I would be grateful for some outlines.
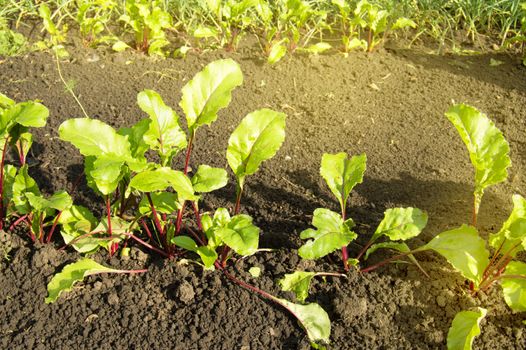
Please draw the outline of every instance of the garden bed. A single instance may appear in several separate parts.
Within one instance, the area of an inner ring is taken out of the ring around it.
[[[144,89],[154,89],[179,113],[180,88],[210,61],[229,56],[241,64],[245,83],[234,91],[232,101],[211,128],[201,128],[192,163],[226,168],[225,154],[229,135],[247,113],[265,106],[288,114],[285,143],[276,156],[247,181],[242,210],[251,215],[262,230],[260,247],[278,249],[238,261],[231,269],[233,274],[277,295],[294,296],[280,292],[274,280],[297,269],[337,271],[341,265],[328,261],[313,263],[300,260],[295,250],[302,244],[298,234],[309,226],[315,207],[338,208],[318,173],[323,152],[367,153],[368,166],[363,183],[353,190],[348,214],[357,222],[358,244],[366,243],[388,207],[414,206],[429,213],[428,227],[411,245],[420,245],[441,232],[470,221],[473,171],[465,147],[444,114],[453,102],[465,102],[485,112],[502,131],[510,144],[512,165],[508,182],[489,188],[482,203],[478,226],[483,237],[498,230],[512,209],[511,195],[526,190],[526,95],[526,72],[518,57],[493,54],[470,56],[434,56],[418,50],[390,49],[370,54],[289,57],[272,67],[250,47],[243,47],[236,53],[217,52],[190,56],[183,60],[159,60],[132,53],[108,53],[78,47],[60,66],[89,115],[116,127],[129,126],[145,116],[136,104],[136,94]],[[147,273],[130,276],[92,276],[50,305],[44,304],[47,282],[65,265],[78,259],[76,252],[31,244],[23,229],[15,234],[2,234],[2,248],[13,247],[1,262],[0,343],[1,348],[73,348],[280,349],[309,349],[309,343],[302,329],[283,309],[231,283],[219,272],[204,271],[199,266],[176,259],[164,260],[134,246],[128,258],[95,255],[95,260],[119,268],[149,268]],[[418,256],[430,279],[410,264],[391,265],[363,275],[351,269],[347,279],[329,278],[315,283],[308,300],[319,302],[332,320],[331,349],[365,348],[444,348],[448,329],[456,312],[478,305],[489,308],[480,336],[475,341],[474,348],[526,348],[525,313],[513,315],[504,302],[499,287],[474,299],[468,296],[465,282],[440,256],[425,252]],[[58,139],[58,126],[66,119],[83,116],[80,109],[60,81],[52,54],[32,53],[23,57],[0,59],[0,92],[16,100],[39,99],[51,110],[46,128],[35,130],[35,143],[32,150],[30,173],[46,193],[71,188],[82,172],[83,157],[71,145]],[[235,198],[235,185],[232,177],[228,186],[207,196],[204,209],[232,208]],[[74,201],[102,214],[103,202],[82,182],[73,194]],[[247,271],[252,265],[262,268],[261,278],[252,278]],[[351,244],[350,257],[356,256],[361,247]],[[490,65],[490,59],[501,61],[501,66]],[[379,252],[376,259],[389,256]]]

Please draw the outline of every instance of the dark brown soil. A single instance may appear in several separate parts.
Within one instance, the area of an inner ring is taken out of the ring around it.
[[[228,137],[243,116],[256,109],[267,107],[287,112],[287,139],[278,154],[247,181],[242,210],[252,215],[262,231],[261,247],[280,248],[238,262],[231,272],[265,290],[290,299],[294,296],[280,292],[274,280],[297,269],[336,271],[340,266],[327,260],[316,263],[301,261],[295,251],[300,245],[299,232],[309,226],[313,209],[320,207],[337,208],[337,204],[319,176],[319,164],[323,152],[367,153],[369,166],[363,183],[354,190],[348,215],[358,223],[359,244],[368,240],[387,207],[414,206],[427,211],[430,219],[426,231],[410,244],[417,246],[442,231],[459,226],[470,219],[473,172],[465,147],[444,114],[453,101],[469,103],[486,112],[504,133],[511,146],[512,167],[508,182],[486,191],[481,210],[479,228],[484,236],[498,229],[511,210],[511,194],[526,194],[526,71],[517,58],[502,55],[458,57],[431,56],[423,52],[393,49],[368,55],[357,53],[345,58],[339,55],[287,58],[274,67],[268,66],[248,47],[237,53],[210,53],[181,60],[158,60],[131,53],[113,54],[77,48],[62,66],[66,79],[74,81],[74,88],[89,115],[117,127],[128,126],[145,117],[136,105],[136,93],[147,88],[156,90],[179,111],[180,89],[202,67],[216,58],[230,56],[241,64],[245,81],[234,93],[232,102],[212,127],[199,130],[192,165],[226,166],[225,153]],[[309,344],[301,328],[284,310],[229,282],[218,272],[204,271],[196,265],[160,260],[134,247],[129,258],[106,260],[106,255],[95,256],[98,261],[117,267],[150,269],[146,274],[130,276],[93,276],[51,305],[44,304],[46,286],[53,274],[80,257],[74,252],[29,244],[21,231],[20,235],[2,234],[2,248],[9,250],[9,259],[1,259],[0,347],[6,349],[147,349],[309,349]],[[464,282],[441,257],[425,253],[420,256],[424,268],[432,277],[428,279],[412,266],[392,265],[364,275],[351,271],[348,278],[314,282],[309,300],[319,302],[327,311],[332,321],[331,349],[444,349],[447,331],[456,312],[477,305],[490,309],[474,347],[485,349],[526,349],[525,313],[513,315],[504,302],[499,287],[476,299],[467,296]],[[35,131],[32,174],[46,192],[70,188],[82,170],[82,158],[74,148],[58,139],[57,128],[63,120],[83,115],[59,79],[52,56],[33,53],[23,57],[0,60],[0,91],[17,100],[40,99],[51,111],[47,127]],[[232,181],[228,187],[206,197],[206,210],[222,206],[231,208],[235,190]],[[103,203],[83,184],[74,194],[75,201],[101,213]],[[247,272],[252,265],[262,268],[262,277],[254,279]],[[490,57],[504,62],[499,67],[490,67]],[[351,257],[360,249],[351,245]],[[376,260],[387,257],[386,253],[378,253]]]

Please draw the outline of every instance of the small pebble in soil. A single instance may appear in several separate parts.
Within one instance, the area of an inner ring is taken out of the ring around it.
[[[119,298],[117,294],[118,293],[110,293],[107,299],[108,304],[111,305],[115,305],[119,303]]]
[[[185,281],[183,281],[178,287],[176,294],[177,298],[183,303],[185,304],[189,304],[194,300],[195,294],[193,287],[189,282]]]

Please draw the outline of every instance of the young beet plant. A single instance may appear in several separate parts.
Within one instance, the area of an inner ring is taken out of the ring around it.
[[[505,181],[508,175],[507,168],[511,165],[511,161],[509,157],[509,146],[502,133],[487,116],[479,111],[475,108],[464,104],[458,104],[453,106],[446,112],[446,116],[456,128],[467,148],[469,152],[470,159],[475,170],[475,185],[472,215],[472,225],[476,227],[479,209],[485,189],[490,186]]]
[[[131,128],[124,128],[117,131],[102,122],[87,118],[72,119],[64,122],[59,129],[60,137],[76,146],[85,157],[85,172],[89,186],[105,198],[106,214],[99,223],[89,211],[77,205],[64,212],[60,220],[64,240],[81,252],[89,253],[104,245],[113,255],[121,240],[130,238],[166,257],[177,255],[176,246],[196,253],[205,268],[215,268],[221,271],[233,282],[283,306],[299,319],[312,341],[329,341],[330,325],[327,315],[318,304],[299,305],[273,296],[236,278],[226,271],[226,262],[235,253],[245,257],[258,251],[260,229],[254,225],[251,217],[240,213],[241,200],[246,177],[255,173],[262,163],[275,155],[285,139],[285,114],[266,109],[257,110],[247,115],[229,138],[227,160],[237,180],[235,207],[232,215],[224,208],[218,208],[213,216],[200,213],[199,202],[204,194],[225,186],[228,179],[226,170],[201,164],[190,177],[190,162],[192,149],[199,127],[213,123],[217,118],[217,113],[230,103],[232,90],[242,83],[242,74],[238,64],[231,60],[219,60],[209,64],[183,87],[180,105],[186,116],[188,135],[180,128],[177,114],[154,91],[146,90],[138,94],[138,105],[150,117],[140,121]],[[195,227],[182,221],[186,203],[192,204],[195,220]],[[182,171],[171,169],[173,157],[186,148]],[[107,270],[96,267],[89,271],[80,266],[77,279],[62,284],[69,287],[85,275]],[[160,163],[148,162],[144,156],[147,150],[157,152]],[[58,295],[55,282],[50,284],[50,303]],[[142,230],[146,238],[142,239],[133,232]],[[130,212],[134,214],[132,222],[125,220]]]
[[[5,227],[7,219],[12,217],[16,219],[10,228],[13,228],[20,223],[25,222],[29,224],[31,237],[33,241],[37,239],[42,242],[49,242],[58,221],[52,221],[52,228],[46,236],[43,228],[50,223],[45,220],[56,210],[60,212],[68,208],[71,204],[71,200],[66,192],[58,192],[48,199],[43,198],[36,183],[28,174],[27,156],[33,141],[32,134],[28,132],[30,127],[41,127],[45,126],[49,113],[48,109],[40,103],[33,101],[17,103],[4,95],[0,93],[0,132],[2,136],[0,150],[1,154],[0,165],[0,230]],[[9,148],[15,150],[20,166],[19,170],[12,164],[5,164]]]

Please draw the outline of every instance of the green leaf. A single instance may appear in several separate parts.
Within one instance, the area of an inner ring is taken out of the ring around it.
[[[227,106],[231,100],[231,94],[234,88],[242,84],[243,78],[241,70],[238,64],[234,61],[230,59],[224,59],[211,62],[189,82],[182,89],[182,98],[180,104],[186,116],[188,128],[191,134],[200,126],[205,125],[209,125],[217,119],[217,114],[219,110]]]
[[[59,130],[59,135],[60,139],[72,143],[79,151],[83,156],[96,156],[107,155],[111,156],[115,159],[125,160],[131,156],[130,145],[126,137],[118,134],[112,127],[101,121],[88,118],[77,118],[67,120],[60,125]]]
[[[17,168],[12,165],[8,164],[4,166],[3,193],[3,197],[2,197],[5,207],[7,207],[9,202],[12,200],[13,196],[13,184],[14,184],[17,173]]]
[[[196,253],[200,256],[202,261],[205,266],[205,268],[210,268],[213,266],[215,262],[218,258],[217,252],[212,247],[206,246],[201,246],[199,247],[198,247]]]
[[[329,43],[323,42],[318,42],[318,43],[311,45],[305,48],[303,48],[299,51],[303,51],[314,54],[319,54],[331,49],[332,47]]]
[[[309,340],[314,342],[319,341],[328,343],[329,341],[331,330],[330,320],[326,312],[316,303],[311,303],[306,305],[294,304],[284,299],[276,298],[276,299],[281,305],[287,309],[296,317],[307,333]]]
[[[131,47],[123,41],[119,40],[112,45],[112,50],[114,50],[116,52],[120,52],[124,51],[129,48]]]
[[[354,186],[362,182],[364,173],[366,168],[366,161],[367,159],[365,154],[354,156],[349,160],[347,154],[343,152],[342,153],[332,154],[323,154],[321,163],[320,172],[321,176],[323,177],[331,191],[336,197],[338,200],[342,209],[345,209],[348,197]]]
[[[354,224],[351,218],[344,222],[339,214],[323,208],[319,208],[314,211],[312,223],[318,230],[308,229],[304,231],[300,234],[300,238],[305,239],[313,238],[299,248],[298,253],[302,258],[311,260],[320,258],[346,246],[358,236],[351,230]]]
[[[172,158],[181,150],[185,148],[187,144],[186,135],[179,125],[179,118],[173,109],[166,105],[159,94],[151,90],[144,90],[138,94],[137,99],[139,107],[150,116],[149,130],[144,135],[144,141],[153,149],[159,152],[164,165],[168,165]]]
[[[88,258],[85,258],[77,262],[65,266],[61,272],[53,276],[47,287],[48,295],[45,300],[46,304],[53,303],[63,291],[70,291],[75,283],[82,280],[87,276],[102,273],[118,273],[123,271],[121,270],[117,270],[103,266]]]
[[[215,234],[229,247],[242,256],[248,256],[253,254],[257,251],[259,242],[259,228],[253,225],[251,216],[240,214],[231,218],[226,227],[221,227],[215,230]]]
[[[62,226],[61,234],[66,244],[71,244],[75,250],[81,253],[90,253],[99,248],[99,239],[92,235],[88,235],[97,225],[97,220],[91,212],[86,207],[74,205],[63,211],[58,221]],[[84,238],[77,238],[84,235]],[[75,242],[71,243],[74,240]]]
[[[384,234],[394,241],[400,240],[404,241],[410,238],[417,236],[423,230],[427,223],[428,217],[426,213],[417,208],[407,207],[409,208],[392,208],[385,211],[384,218],[379,225],[370,241],[375,241]]]
[[[383,243],[374,244],[368,249],[364,256],[364,260],[367,260],[370,254],[374,253],[377,249],[391,249],[397,251],[401,253],[407,253],[411,251],[411,250],[407,244],[402,242],[381,242]],[[421,271],[425,272],[412,253],[407,256],[415,266],[416,265]]]
[[[417,25],[413,20],[403,17],[399,17],[390,29],[395,30],[406,28],[408,27],[415,28],[417,27]]]
[[[501,282],[502,287],[505,300],[509,307],[515,312],[522,312],[526,311],[526,263],[516,261],[512,261],[507,266]]]
[[[63,211],[60,217],[58,222],[63,225],[69,223],[73,223],[84,220],[92,224],[93,228],[96,224],[96,219],[94,215],[85,207],[78,205],[74,205],[69,208]],[[91,228],[87,231],[87,232],[91,231]]]
[[[37,196],[40,196],[40,191],[36,183],[33,178],[29,176],[28,172],[28,168],[27,164],[22,166],[19,171],[15,178],[13,185],[13,201],[15,205],[16,209],[19,214],[26,214],[31,212],[31,206],[26,196],[27,193],[31,193]]]
[[[84,172],[89,187],[93,189],[98,193],[105,195],[111,194],[117,187],[124,174],[122,170],[123,161],[108,155],[103,155],[99,157],[90,156],[85,157],[84,167],[85,166]]]
[[[174,244],[179,247],[189,251],[196,252],[198,248],[197,244],[195,242],[191,237],[183,235],[179,235],[172,238],[171,243]]]
[[[489,253],[485,246],[485,241],[479,237],[477,230],[474,227],[463,225],[461,227],[441,233],[434,238],[427,244],[415,251],[433,250],[445,257],[451,265],[467,279],[474,282],[477,287],[481,281],[483,273],[489,262]]]
[[[273,111],[269,109],[261,109],[248,114],[230,136],[227,151],[227,159],[230,166],[238,179],[239,185],[242,189],[245,176],[254,174],[258,169],[262,162],[273,157],[281,146],[285,138],[285,114]]]
[[[1,109],[6,109],[15,104],[15,101],[11,99],[5,95],[1,93],[0,94],[0,111],[1,113]]]
[[[197,171],[194,175],[191,180],[195,192],[202,193],[212,192],[213,191],[223,187],[227,184],[228,180],[228,176],[226,170],[219,168],[214,168],[207,165],[200,165]]]
[[[480,334],[480,323],[485,316],[486,316],[487,310],[479,307],[477,312],[471,311],[462,311],[456,314],[448,333],[447,340],[447,346],[448,350],[469,350],[471,349],[474,338]]]
[[[177,196],[177,194],[169,192],[155,192],[150,194],[153,203],[155,208],[158,213],[171,214],[181,208],[181,205]],[[139,213],[142,215],[151,215],[151,207],[149,202],[147,198],[143,197],[139,204]]]
[[[142,192],[148,192],[163,191],[170,187],[171,187],[177,192],[179,200],[195,200],[199,197],[195,196],[191,181],[183,172],[174,170],[167,167],[151,170],[143,171],[132,178],[129,184],[129,189],[133,188]]]
[[[267,60],[268,63],[272,65],[273,64],[277,63],[279,61],[285,56],[287,52],[287,48],[286,47],[283,43],[283,41],[279,41],[279,42],[274,43],[271,47]]]
[[[47,119],[49,115],[48,109],[43,105],[39,103],[31,101],[16,104],[5,111],[3,118],[17,123],[27,127],[42,127],[46,125]]]
[[[59,211],[63,211],[71,207],[73,202],[71,198],[67,192],[63,191],[57,192],[48,199],[46,199],[40,195],[36,195],[30,192],[25,194],[32,208],[36,211],[43,211],[47,209],[55,209]]]
[[[146,161],[144,157],[144,153],[149,149],[149,145],[145,142],[144,137],[150,127],[151,119],[142,119],[130,128],[121,128],[116,132],[120,135],[128,137],[128,141],[130,144],[130,148],[132,157],[138,161]]]
[[[508,253],[513,257],[519,252],[526,249],[526,199],[516,193],[512,198],[514,206],[512,212],[498,233],[489,235],[489,242],[490,246],[497,250],[500,248],[501,254]],[[522,247],[520,244],[522,241]]]
[[[509,155],[509,146],[502,133],[487,116],[479,111],[475,108],[464,104],[458,104],[451,107],[445,115],[456,128],[467,148],[468,149],[471,161],[475,169],[475,185],[476,213],[484,191],[488,186],[500,183],[506,180],[508,176],[507,168],[512,164]]]
[[[315,272],[297,271],[291,274],[287,274],[281,279],[277,281],[283,291],[291,291],[295,293],[296,297],[300,302],[304,302],[308,296],[308,292],[311,280],[316,274]]]

